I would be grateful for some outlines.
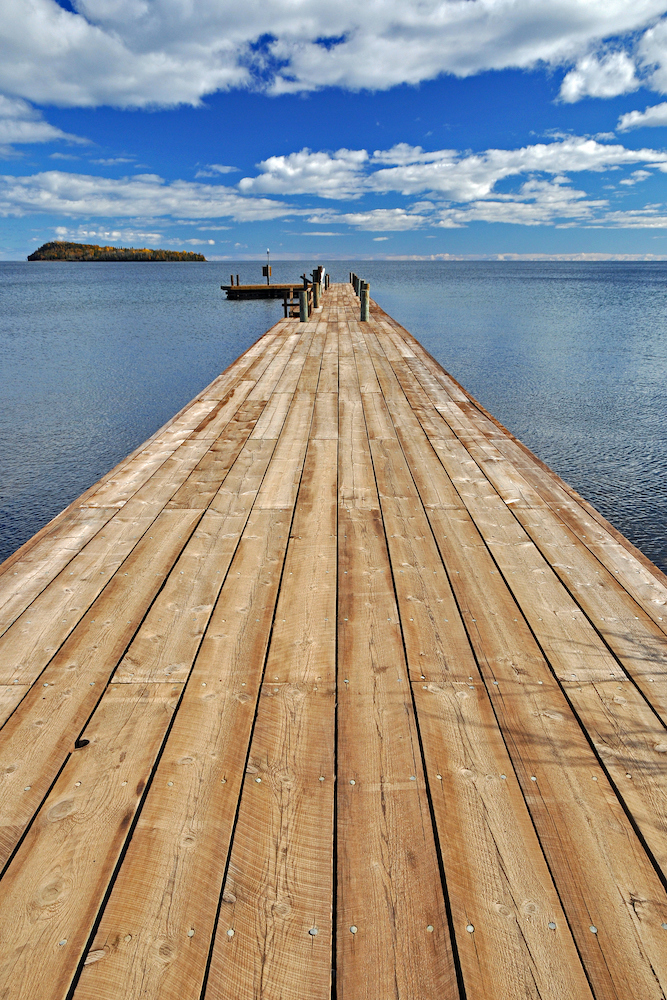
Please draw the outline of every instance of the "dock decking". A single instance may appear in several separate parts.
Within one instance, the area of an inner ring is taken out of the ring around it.
[[[500,1000],[665,1000],[667,988],[667,579],[481,408],[403,329],[375,305],[364,324],[350,285],[332,285],[308,323],[283,319],[148,442],[69,507],[0,568],[1,781],[0,996],[5,1000]]]

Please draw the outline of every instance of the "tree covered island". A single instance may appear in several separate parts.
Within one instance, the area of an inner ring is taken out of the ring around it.
[[[28,261],[49,261],[53,260],[68,261],[206,261],[205,256],[198,253],[142,248],[142,249],[107,246],[89,245],[60,241],[47,242],[28,257]]]

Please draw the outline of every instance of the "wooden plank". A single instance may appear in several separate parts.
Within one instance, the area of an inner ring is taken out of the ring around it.
[[[8,685],[0,685],[0,726],[2,726],[13,712],[28,690],[28,686],[24,684],[15,684]]]
[[[196,1000],[200,998],[244,770],[289,531],[291,512],[253,511],[230,570],[117,879],[102,917],[74,996],[79,1000],[112,1000],[139,995],[148,1000]]]
[[[332,938],[334,778],[336,639],[336,441],[311,441],[304,468],[254,732],[212,958],[206,996],[237,998],[265,997],[329,999],[331,991]]]
[[[121,507],[137,491],[177,448],[181,442],[189,438],[205,417],[220,404],[212,400],[204,402],[194,402],[176,422],[172,424],[131,460],[119,469],[116,475],[106,481],[80,505],[88,507]]]
[[[252,439],[274,440],[279,437],[293,397],[292,393],[274,393],[268,401],[251,434]]]
[[[213,409],[205,414],[191,434],[190,439],[195,440],[202,438],[213,440],[217,439],[226,429],[227,425],[232,421],[254,387],[255,383],[251,380],[242,380],[234,385],[222,400],[218,401]]]
[[[445,563],[504,736],[594,991],[610,996],[659,995],[664,987],[664,944],[659,934],[667,900],[645,853],[553,677],[466,511],[433,506],[426,510]],[[389,403],[390,411],[395,405],[403,422],[397,429],[418,488],[431,496],[434,481],[448,479],[431,450],[430,454],[417,420],[411,424],[397,404]],[[652,913],[650,920],[637,921],[622,886],[639,885]]]
[[[581,999],[591,994],[554,886],[475,661],[423,507],[413,498],[401,500],[392,495],[392,485],[407,474],[394,466],[406,464],[403,456],[375,433],[370,441],[418,720],[466,993],[470,1000],[492,997],[525,998],[526,983],[535,983],[535,994]],[[363,396],[371,428],[378,405],[374,395]]]
[[[561,680],[570,680],[573,672],[588,684],[596,685],[595,692],[586,688],[586,697],[590,694],[591,726],[597,733],[596,741],[611,761],[616,761],[621,781],[615,785],[633,813],[639,808],[651,833],[652,848],[663,867],[666,860],[663,824],[658,831],[639,802],[632,806],[624,793],[630,788],[625,780],[626,772],[651,774],[651,800],[664,794],[653,786],[667,779],[655,765],[665,737],[637,691],[622,702],[625,720],[637,712],[628,728],[618,718],[604,738],[600,726],[614,714],[615,684],[612,680],[607,697],[601,684],[623,674],[600,641],[600,635],[665,724],[667,720],[667,668],[664,663],[667,639],[640,607],[543,502],[538,508],[532,490],[503,457],[488,462],[478,456],[478,465],[465,462],[466,476],[462,467],[469,455],[457,439],[442,441],[443,423],[424,410],[419,417],[447,472],[457,484],[465,479],[466,487],[460,493],[510,585],[529,622]],[[579,696],[579,684],[573,685],[573,702],[588,728],[586,709]],[[489,481],[504,492],[503,502],[489,487]],[[592,652],[596,650],[599,666],[593,674]],[[580,606],[596,630],[582,620]],[[599,698],[607,706],[601,716]],[[554,574],[568,587],[565,592]],[[582,654],[587,659],[580,670]],[[652,800],[650,815],[656,809]],[[635,785],[630,794],[635,798]]]
[[[391,996],[424,1000],[459,997],[442,886],[411,699],[380,513],[376,510],[339,507],[339,588],[337,855],[337,994],[342,1000]]]
[[[339,538],[337,812],[337,995],[341,998],[391,996],[426,1000],[431,997],[458,999],[459,995],[437,856],[386,545],[362,408],[352,428],[341,398],[338,533]],[[362,405],[357,381],[345,391]],[[357,502],[356,483],[363,483],[363,494]]]
[[[310,440],[336,440],[338,436],[338,394],[334,392],[322,392],[318,391],[315,397],[315,401],[312,425],[310,435]]]
[[[114,675],[115,682],[152,682],[187,679],[203,636],[245,526],[254,500],[271,457],[273,442],[249,450],[248,456],[242,453],[238,461],[239,469],[232,469],[226,495],[226,509],[222,509],[222,497],[218,497],[219,509],[206,511],[190,541],[181,554],[163,589],[152,606]]]
[[[329,320],[327,324],[327,334],[323,351],[318,388],[320,393],[338,392],[338,326],[337,322]]]
[[[204,456],[182,485],[173,495],[167,505],[167,509],[206,509],[211,502],[255,427],[265,405],[260,402],[253,402],[241,406],[233,419],[229,421],[214,448]]]
[[[57,522],[42,538],[39,543],[29,549],[19,561],[12,563],[0,577],[0,635],[4,632],[58,574],[62,572],[69,563],[117,512],[117,508],[101,508],[93,511],[74,508],[68,512],[67,517]]]
[[[299,339],[297,334],[292,333],[287,335],[281,348],[258,380],[249,396],[249,400],[268,400],[274,391],[276,385],[283,373],[286,365]]]
[[[3,766],[0,772],[0,864],[4,864],[19,841],[70,751],[73,743],[98,701],[103,689],[174,562],[199,520],[200,512],[170,511],[159,515],[152,536],[144,536],[115,576],[91,607],[77,628],[41,675],[39,685],[33,686],[3,729]]]
[[[308,351],[314,332],[312,324],[304,324],[308,328],[300,333],[299,339],[281,377],[277,383],[274,391],[280,393],[291,393],[295,392],[304,367]]]
[[[3,877],[3,904],[0,910],[0,994],[18,1000],[61,1000],[65,997],[88,940],[90,930],[109,883],[181,691],[181,685],[111,685],[81,736],[90,743],[70,756]]]
[[[298,393],[294,397],[275,451],[274,456],[256,500],[257,507],[265,509],[293,508],[295,501],[307,445],[314,404],[314,393]]]
[[[154,517],[149,515],[129,520],[118,513],[42,592],[39,596],[0,638],[0,683],[33,683],[117,572],[122,564],[154,522]]]
[[[495,710],[594,992],[603,995],[660,997],[667,986],[667,955],[660,924],[667,921],[667,896],[645,852],[521,615],[467,514],[441,509],[427,511],[485,680],[492,695]],[[636,892],[647,903],[641,919],[637,918],[631,900]]]

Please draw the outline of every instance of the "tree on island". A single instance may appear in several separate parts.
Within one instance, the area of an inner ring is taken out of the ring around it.
[[[89,245],[60,241],[53,241],[45,244],[28,257],[28,261],[51,261],[55,260],[72,261],[206,261],[205,255],[197,253],[144,248],[140,249],[108,246]]]

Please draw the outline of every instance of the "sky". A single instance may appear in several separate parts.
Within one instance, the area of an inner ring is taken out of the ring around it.
[[[667,256],[667,0],[330,0],[0,0],[0,260],[20,260],[49,240],[196,250],[211,260],[273,258],[343,258],[578,255]]]

